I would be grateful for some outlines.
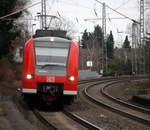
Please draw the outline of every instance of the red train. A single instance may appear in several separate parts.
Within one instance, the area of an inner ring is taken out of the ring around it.
[[[63,105],[64,102],[68,104],[72,103],[73,99],[77,96],[78,90],[78,86],[77,88],[78,82],[78,46],[76,42],[75,41],[71,41],[63,38],[55,37],[37,37],[39,38],[34,38],[27,41],[24,46],[24,50],[23,75],[23,82],[22,93],[25,99],[30,100],[34,99],[38,102],[42,101],[43,102],[57,102],[59,106],[60,105]]]

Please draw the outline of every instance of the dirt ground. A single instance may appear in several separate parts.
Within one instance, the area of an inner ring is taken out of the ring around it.
[[[150,85],[148,80],[130,80],[132,81],[122,82],[117,84],[111,85],[113,86],[107,89],[108,93],[111,93],[109,94],[116,98],[118,98],[125,101],[129,101],[133,99],[131,98],[135,95],[141,95],[150,94]]]
[[[22,65],[20,64],[12,64],[14,65],[8,64],[7,65],[3,64],[5,65],[0,65],[0,69],[1,67],[0,72],[0,95],[9,96],[13,96],[15,95],[18,88],[21,88],[22,81],[21,83],[22,76]]]

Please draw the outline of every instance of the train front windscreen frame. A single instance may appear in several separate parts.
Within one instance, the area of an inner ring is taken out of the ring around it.
[[[44,42],[34,41],[35,55],[35,70],[37,74],[42,75],[46,75],[65,76],[67,71],[68,59],[70,48],[70,44],[66,42],[62,43],[63,42],[52,42],[46,41]]]

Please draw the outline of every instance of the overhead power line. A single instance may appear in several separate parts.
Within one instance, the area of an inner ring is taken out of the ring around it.
[[[22,17],[24,18],[19,19],[19,21],[40,21],[40,19],[34,18],[26,18]],[[5,18],[1,20],[6,21],[17,20],[15,18]],[[48,15],[46,16],[51,17],[53,15]],[[37,17],[41,16],[39,15],[37,16],[35,17]],[[55,17],[56,17],[56,16],[55,15]]]
[[[70,3],[62,0],[57,1],[60,2],[64,4],[76,7],[84,8],[92,10],[94,9],[87,6],[79,4]]]
[[[110,9],[124,17],[136,23],[140,23],[139,22],[129,17],[118,11],[114,9],[107,5],[105,6]],[[98,0],[94,0],[97,2],[101,4],[102,5],[104,4]]]
[[[121,5],[116,8],[116,10],[117,10],[123,6],[124,6],[131,1],[129,0],[126,1],[121,4]]]
[[[113,17],[109,18],[105,18],[109,20],[112,19],[116,20],[115,19],[117,20],[120,19],[126,19],[128,18],[118,17]],[[95,20],[102,20],[104,18],[90,18],[86,19],[84,19],[85,21],[92,20],[90,21]]]
[[[14,15],[18,13],[20,13],[20,12],[32,7],[37,5],[41,3],[42,2],[38,2],[36,3],[35,3],[29,6],[18,10],[9,14],[5,15],[1,17],[0,16],[0,20],[4,19],[10,16]]]

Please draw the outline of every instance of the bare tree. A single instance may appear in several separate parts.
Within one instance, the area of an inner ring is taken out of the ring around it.
[[[89,68],[93,71],[101,72],[100,71],[100,65],[102,58],[101,56],[103,56],[99,53],[102,53],[102,49],[101,48],[97,46],[96,41],[97,43],[97,39],[96,36],[92,35],[90,35],[89,40],[86,41],[86,46],[87,44],[86,48],[81,48],[80,51],[80,63],[79,61],[80,65],[80,69],[89,69],[86,64],[88,60],[89,61],[92,61],[92,65],[93,64],[91,68]]]
[[[50,28],[59,30],[63,30],[67,31],[67,36],[72,38],[73,36],[77,31],[75,24],[75,23],[67,18],[60,17],[60,18],[55,19],[51,21],[51,23]]]

